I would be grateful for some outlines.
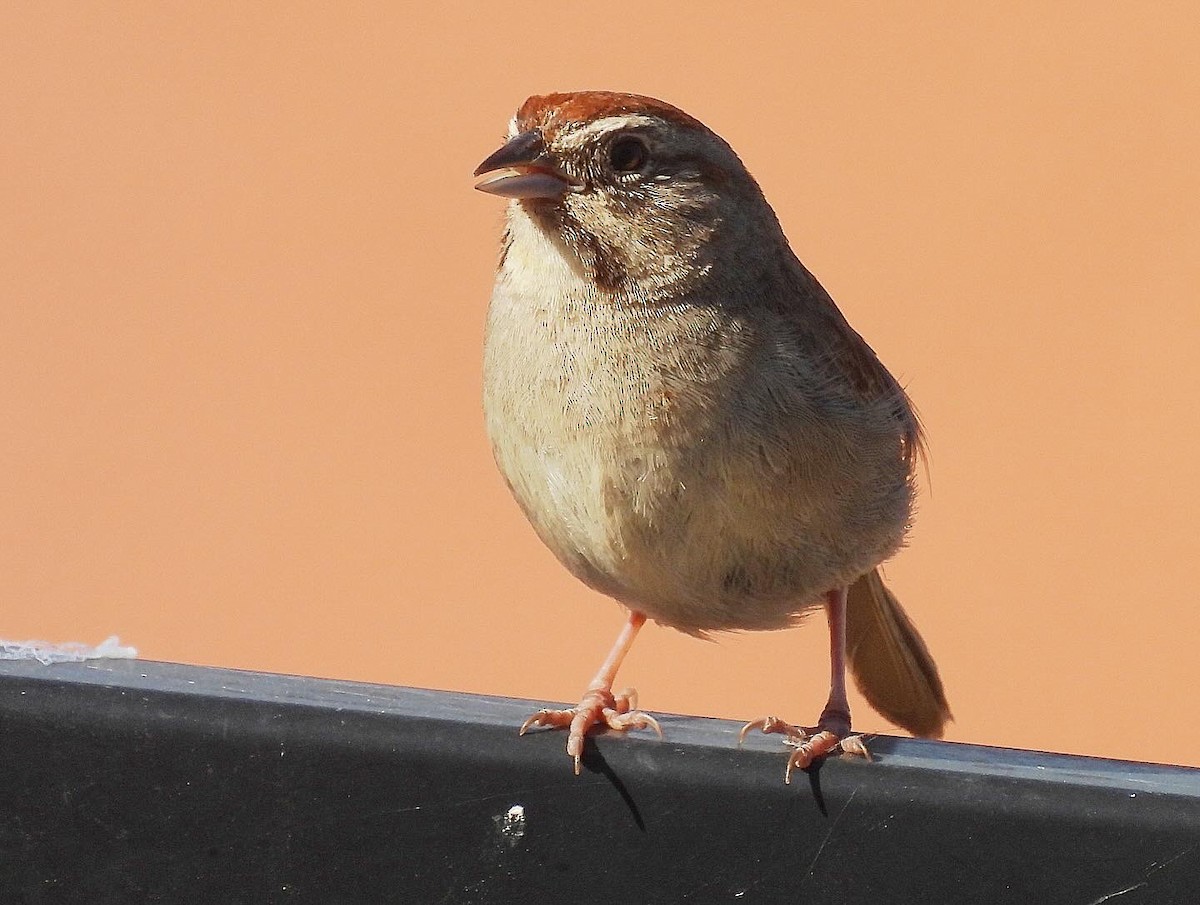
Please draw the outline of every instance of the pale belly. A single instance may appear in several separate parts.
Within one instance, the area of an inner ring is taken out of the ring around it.
[[[496,462],[541,540],[582,581],[663,623],[688,631],[783,628],[835,586],[850,582],[893,553],[903,540],[912,497],[907,472],[897,457],[851,448],[895,440],[856,433],[853,424],[832,424],[794,387],[765,387],[731,377],[717,360],[706,371],[667,337],[641,337],[664,351],[652,360],[596,341],[596,325],[557,324],[548,332],[545,317],[525,318],[526,310],[494,300],[485,359],[485,413]],[[711,346],[713,357],[737,354],[727,343]]]

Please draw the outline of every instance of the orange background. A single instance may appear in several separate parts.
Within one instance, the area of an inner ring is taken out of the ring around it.
[[[561,700],[576,699],[622,622],[616,607],[574,582],[538,543],[493,470],[480,416],[480,348],[501,220],[501,201],[472,191],[471,169],[497,145],[516,106],[527,94],[586,87],[641,91],[679,104],[729,139],[759,179],[799,253],[914,396],[928,429],[932,465],[910,546],[886,571],[938,657],[957,718],[950,739],[1198,764],[1200,442],[1200,26],[1192,5],[1008,4],[1004,10],[965,4],[728,12],[727,5],[609,8],[590,3],[480,10],[465,4],[205,4],[186,11],[149,4],[8,4],[0,23],[0,636],[97,642],[113,632],[151,658]],[[800,630],[697,641],[655,626],[643,632],[622,674],[650,710],[813,720],[827,691],[826,633],[820,619]],[[886,731],[886,724],[858,701],[858,727]]]

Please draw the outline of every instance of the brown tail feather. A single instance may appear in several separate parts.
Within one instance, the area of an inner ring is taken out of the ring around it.
[[[894,595],[885,587],[877,569],[873,570],[850,585],[847,600],[847,654],[850,668],[859,689],[871,706],[886,718],[916,736],[940,738],[946,721],[952,718],[936,665],[920,635]]]

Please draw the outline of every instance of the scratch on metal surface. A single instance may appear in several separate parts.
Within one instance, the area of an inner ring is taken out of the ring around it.
[[[1196,850],[1197,846],[1193,845],[1177,853],[1168,859],[1162,862],[1152,862],[1146,874],[1147,879],[1152,873],[1161,870],[1182,857],[1191,853]]]
[[[1098,905],[1142,887],[1146,887],[1151,876],[1181,858],[1196,850],[1197,846],[1191,846],[1160,862],[1151,862],[1144,874],[1142,880],[1129,886],[1104,895],[1092,901],[1087,905]]]
[[[861,784],[856,787],[834,819],[808,867],[804,877],[806,879],[811,876],[816,865],[824,849],[830,840],[837,826],[848,809],[853,799],[861,787]]]
[[[1089,905],[1099,905],[1112,899],[1134,890],[1148,885],[1147,881],[1143,880],[1139,882],[1117,891],[1104,895],[1088,904]]]

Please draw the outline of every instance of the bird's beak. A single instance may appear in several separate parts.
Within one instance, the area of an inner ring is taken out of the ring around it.
[[[474,171],[475,176],[498,173],[474,186],[477,190],[504,197],[522,199],[558,199],[569,191],[577,190],[578,186],[556,166],[548,154],[540,130],[531,130],[517,135],[484,160]]]

